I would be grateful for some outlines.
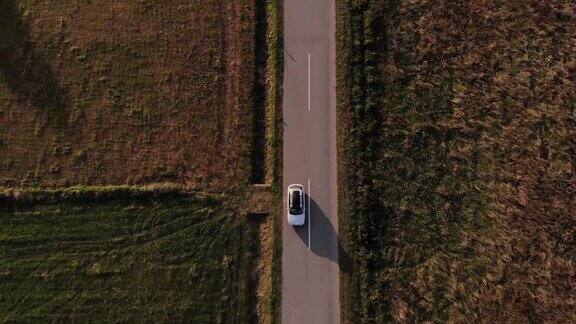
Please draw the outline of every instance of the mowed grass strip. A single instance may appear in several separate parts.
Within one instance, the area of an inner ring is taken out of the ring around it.
[[[14,211],[0,211],[0,317],[0,321],[78,320],[115,321],[180,321],[203,322],[245,322],[249,317],[247,278],[251,255],[248,251],[250,231],[245,219],[236,217],[235,213],[226,209],[219,200],[184,198],[171,202],[136,204],[83,205],[55,204]]]

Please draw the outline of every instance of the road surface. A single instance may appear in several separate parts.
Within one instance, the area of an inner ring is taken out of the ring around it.
[[[294,228],[287,223],[285,208],[283,212],[282,298],[282,323],[306,324],[339,323],[339,283],[336,163],[335,55],[335,37],[334,0],[288,0],[283,3],[285,7],[284,28],[285,54],[283,120],[283,166],[284,206],[286,206],[286,192],[288,185],[296,183],[303,185],[309,194],[307,198],[309,215],[304,227]]]

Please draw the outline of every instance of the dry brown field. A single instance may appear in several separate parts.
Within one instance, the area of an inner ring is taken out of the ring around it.
[[[339,47],[339,79],[341,215],[342,232],[354,261],[352,273],[343,275],[343,315],[348,322],[426,321],[485,322],[576,322],[576,78],[576,4],[572,1],[358,1],[338,1]]]
[[[247,182],[250,175],[250,153],[252,113],[252,87],[254,76],[254,3],[250,1],[151,1],[111,1],[105,0],[83,1],[32,1],[4,0],[0,7],[0,186],[62,187],[79,184],[133,184],[163,181],[179,182],[191,187],[219,189]]]

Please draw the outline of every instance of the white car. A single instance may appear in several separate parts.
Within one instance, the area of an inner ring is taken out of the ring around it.
[[[301,226],[305,223],[306,215],[305,198],[304,189],[302,185],[297,184],[293,184],[288,187],[288,224],[295,226]]]

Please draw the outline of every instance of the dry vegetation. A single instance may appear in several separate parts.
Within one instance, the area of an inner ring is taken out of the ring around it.
[[[279,189],[279,105],[281,101],[281,6],[279,1],[218,0],[184,1],[129,0],[123,1],[93,0],[0,0],[0,292],[0,321],[141,321],[218,323],[275,322],[278,317],[279,296],[279,218],[275,215],[257,221],[246,218],[250,181],[266,181],[274,192],[262,203],[279,204],[282,195]]]
[[[106,0],[76,1],[3,0],[0,7],[0,185],[58,187],[76,184],[100,184],[145,183],[153,181],[173,181],[196,187],[222,188],[249,181],[250,173],[252,91],[254,63],[254,1],[153,1],[149,0],[113,1]]]
[[[572,1],[447,1],[338,1],[340,58],[339,66],[341,150],[344,195],[342,229],[354,261],[354,273],[344,276],[344,314],[348,322],[415,321],[576,322],[576,78],[576,4]]]

